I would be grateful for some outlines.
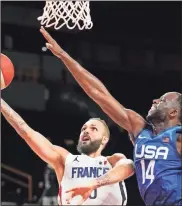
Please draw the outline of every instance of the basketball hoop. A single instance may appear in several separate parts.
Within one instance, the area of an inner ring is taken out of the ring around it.
[[[54,26],[54,29],[58,30],[59,29],[65,25],[66,25],[68,29],[74,29],[77,25],[80,30],[87,29],[91,29],[93,25],[90,14],[90,8],[89,1],[58,1],[55,0],[51,1],[47,1],[43,10],[43,15],[37,18],[42,26],[49,27]]]

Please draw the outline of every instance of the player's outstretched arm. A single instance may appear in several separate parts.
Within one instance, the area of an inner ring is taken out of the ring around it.
[[[120,160],[119,160],[111,170],[110,170],[104,175],[94,180],[93,181],[93,187],[96,188],[106,185],[114,184],[115,183],[120,182],[126,179],[134,174],[134,165],[133,161],[129,159],[124,158]]]
[[[5,118],[9,123],[16,131],[27,143],[36,154],[43,160],[49,164],[55,169],[61,166],[59,165],[65,162],[64,161],[69,153],[68,151],[63,148],[60,147],[59,152],[58,151],[53,144],[49,141],[42,135],[28,126],[28,124],[21,118],[19,114],[14,111],[2,98],[1,101],[1,111],[3,115]]]
[[[67,202],[70,203],[72,199],[76,196],[81,195],[82,197],[82,199],[80,200],[78,205],[82,204],[88,199],[92,192],[94,190],[102,186],[104,186],[114,184],[122,181],[128,178],[134,174],[134,165],[132,160],[128,159],[123,155],[122,154],[118,155],[119,154],[115,154],[112,156],[108,157],[108,161],[110,162],[115,166],[105,174],[102,176],[96,179],[91,180],[86,183],[83,184],[85,185],[80,185],[80,187],[76,187],[71,189],[65,192],[68,194],[67,198]],[[118,162],[117,160],[118,158]]]
[[[40,31],[48,42],[49,43],[46,43],[47,48],[50,49],[53,54],[62,60],[74,77],[79,84],[87,94],[87,95],[95,101],[110,118],[114,121],[120,126],[125,129],[130,133],[135,136],[137,136],[140,131],[142,130],[145,125],[145,121],[140,115],[133,111],[127,109],[118,102],[109,92],[103,84],[102,82],[89,72],[85,69],[77,62],[66,53],[49,34],[42,26],[40,30]]]

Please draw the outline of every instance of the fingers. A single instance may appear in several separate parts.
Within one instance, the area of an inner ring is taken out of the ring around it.
[[[69,204],[70,204],[72,199],[75,195],[73,191],[71,192],[65,192],[69,194],[67,196],[66,199],[66,203]]]
[[[51,50],[53,47],[53,45],[49,43],[46,43],[46,47]]]
[[[72,188],[72,189],[65,191],[65,193],[73,192],[75,189],[76,188]]]
[[[90,193],[86,193],[86,194],[82,196],[82,199],[79,205],[84,205],[84,204],[89,197],[90,195]]]
[[[85,199],[82,199],[79,203],[78,205],[83,205],[85,203]]]
[[[74,187],[66,191],[66,193],[72,192],[76,192],[75,193],[79,191],[81,188],[79,187]]]
[[[51,44],[53,44],[55,40],[53,39],[49,33],[45,30],[43,26],[41,26],[40,31],[46,40]]]
[[[82,205],[85,201],[82,196],[74,196],[74,197],[67,199],[69,200],[65,203],[72,205]]]

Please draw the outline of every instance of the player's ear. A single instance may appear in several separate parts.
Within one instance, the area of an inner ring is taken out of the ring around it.
[[[109,139],[108,137],[104,135],[102,139],[102,145],[106,145],[108,143]]]
[[[171,118],[173,118],[177,116],[178,114],[178,110],[176,109],[169,109],[169,114]]]

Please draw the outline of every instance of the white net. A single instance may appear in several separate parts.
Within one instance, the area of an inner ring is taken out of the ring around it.
[[[89,1],[58,1],[52,0],[54,1],[47,1],[43,10],[43,15],[39,17],[38,18],[38,19],[43,26],[48,27],[55,26],[53,27],[57,30],[64,26],[65,24],[68,28],[69,29],[73,29],[77,26],[80,30],[87,29],[91,29],[93,25],[90,14],[90,8]]]

